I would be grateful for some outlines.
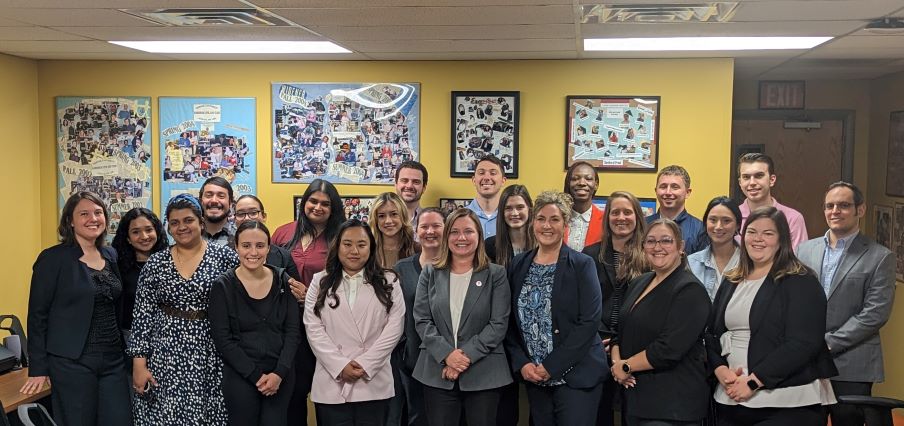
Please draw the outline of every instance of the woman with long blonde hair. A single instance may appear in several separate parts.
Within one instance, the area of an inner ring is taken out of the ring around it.
[[[392,269],[398,261],[414,254],[417,250],[417,244],[414,239],[414,234],[411,226],[407,208],[403,200],[395,192],[385,192],[378,195],[371,208],[368,222],[377,244],[376,259],[379,266],[385,269]]]

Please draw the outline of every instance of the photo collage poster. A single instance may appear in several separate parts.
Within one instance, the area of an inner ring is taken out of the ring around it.
[[[899,280],[904,280],[904,203],[894,203],[894,223],[893,248],[890,250],[895,254],[896,260],[896,278]]]
[[[56,97],[56,128],[58,171],[58,202],[61,210],[70,195],[79,191],[89,191],[98,194],[108,205],[110,217],[108,240],[112,239],[122,215],[133,208],[140,207],[151,208],[152,186],[150,135],[146,130],[150,124],[151,110],[150,97]]]
[[[574,96],[569,96],[567,116],[567,143],[566,168],[577,161],[586,161],[598,169],[649,171],[657,171],[658,144],[659,97],[628,97],[622,98]]]
[[[453,177],[471,177],[481,157],[492,154],[504,163],[504,172],[507,178],[518,178],[518,158],[519,104],[519,92],[452,92],[453,110],[453,146],[451,164]]]
[[[468,198],[440,198],[438,207],[443,211],[444,215],[448,216],[450,214],[454,211],[459,208],[465,208],[471,203],[472,199]]]
[[[254,98],[198,98],[160,97],[159,101],[160,113],[160,131],[158,140],[164,157],[161,184],[161,212],[172,197],[181,193],[188,193],[197,196],[204,181],[212,176],[221,176],[231,183],[236,199],[243,194],[256,194],[256,103]]]
[[[273,127],[273,183],[307,183],[319,178],[338,184],[392,184],[396,168],[405,160],[419,160],[419,127],[420,85],[416,83],[272,83]]]

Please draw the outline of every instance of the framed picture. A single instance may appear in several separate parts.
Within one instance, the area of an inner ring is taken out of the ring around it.
[[[445,215],[447,215],[458,208],[468,207],[466,206],[471,203],[472,199],[470,198],[440,198],[438,207],[442,209]]]
[[[896,256],[896,278],[899,280],[904,280],[904,204],[900,203],[895,203],[894,208],[894,223],[893,238],[892,242],[893,246],[891,250]]]
[[[904,197],[904,111],[896,111],[890,113],[889,127],[888,129],[889,135],[886,166],[886,194],[890,196]]]
[[[875,238],[878,244],[890,249],[893,249],[892,241],[893,217],[893,210],[891,206],[878,205],[874,205],[875,219],[875,227],[876,233]]]
[[[565,170],[577,161],[586,161],[599,170],[656,172],[658,165],[658,141],[660,114],[660,96],[566,96],[566,147]]]
[[[345,196],[341,197],[345,213],[346,219],[358,219],[364,222],[368,222],[371,207],[376,197],[374,196],[358,196]],[[301,210],[301,202],[302,196],[297,195],[293,197],[294,212],[294,217],[296,221]]]
[[[453,91],[451,98],[451,177],[472,177],[477,162],[486,155],[494,155],[504,163],[504,172],[507,178],[518,178],[518,149],[520,124],[519,115],[520,91]]]
[[[656,198],[638,198],[640,203],[644,218],[653,214],[657,211]],[[602,196],[597,196],[593,198],[593,204],[602,210],[605,211],[608,197]]]

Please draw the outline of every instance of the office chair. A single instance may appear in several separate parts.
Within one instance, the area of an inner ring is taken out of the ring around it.
[[[904,401],[896,399],[880,397],[853,395],[837,396],[838,402],[857,406],[864,410],[865,426],[893,426],[892,409],[904,408]]]
[[[45,407],[37,403],[21,404],[16,411],[23,426],[56,426],[56,423],[52,419]]]

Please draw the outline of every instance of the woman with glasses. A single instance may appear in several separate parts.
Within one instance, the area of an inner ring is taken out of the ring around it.
[[[652,271],[644,274],[632,281],[621,308],[618,337],[612,347],[612,374],[616,382],[624,387],[625,417],[628,426],[663,425],[698,425],[706,417],[709,405],[709,387],[706,380],[703,335],[710,309],[709,297],[695,277],[685,269],[684,244],[679,226],[671,219],[659,219],[650,223],[643,241],[644,252]]]
[[[838,374],[824,339],[826,327],[826,296],[814,273],[795,256],[792,247],[791,233],[785,215],[774,207],[765,207],[753,211],[747,219],[742,232],[740,261],[738,267],[727,274],[716,296],[706,338],[709,363],[720,385],[714,391],[719,425],[747,425],[764,424],[809,425],[826,424],[823,406],[836,402],[828,378]]]
[[[266,223],[267,215],[260,199],[256,195],[247,194],[239,197],[236,201],[234,208],[235,225],[237,229],[243,223],[250,221],[257,221],[263,224]],[[276,244],[269,244],[269,251],[266,258],[266,264],[284,269],[291,279],[290,284],[295,284],[295,287],[300,287],[303,295],[304,287],[300,285],[300,276],[297,267],[292,259],[290,252],[286,249]]]

